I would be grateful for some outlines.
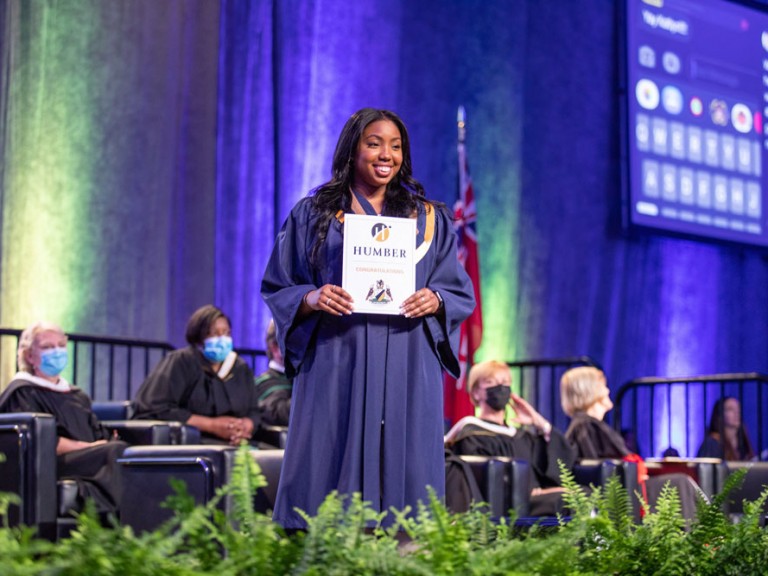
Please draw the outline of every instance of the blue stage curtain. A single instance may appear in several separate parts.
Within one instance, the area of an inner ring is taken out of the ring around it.
[[[57,322],[69,331],[183,341],[183,327],[192,309],[214,299],[214,264],[216,113],[219,5],[214,2],[152,2],[81,0],[70,2],[11,0],[0,3],[2,30],[0,36],[2,103],[0,126],[2,141],[2,295],[0,301],[0,325],[19,328],[42,318]]]
[[[589,354],[604,365],[612,389],[637,376],[767,370],[766,259],[751,249],[654,236],[627,235],[621,228],[617,24],[616,3],[605,0],[489,2],[485,0],[394,0],[389,3],[330,0],[191,0],[183,3],[148,0],[8,0],[0,4],[0,207],[2,211],[0,325],[19,327],[44,316],[63,324],[66,330],[151,338],[182,344],[184,322],[196,306],[213,301],[232,316],[236,345],[262,348],[268,315],[259,295],[260,279],[277,230],[295,202],[328,178],[335,141],[349,114],[364,106],[392,108],[402,116],[411,131],[414,172],[431,197],[452,205],[457,196],[455,109],[461,104],[468,110],[467,154],[476,192],[485,336],[477,359],[513,359]],[[661,435],[670,428],[660,416],[652,423]],[[669,405],[654,406],[654,414],[668,414]],[[702,430],[685,432],[698,443]]]

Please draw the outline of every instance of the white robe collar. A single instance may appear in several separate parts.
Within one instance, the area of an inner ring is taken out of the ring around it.
[[[283,374],[285,373],[285,366],[282,364],[274,360],[270,360],[267,367]]]
[[[471,424],[480,427],[492,433],[514,437],[518,429],[490,423],[474,416],[466,416],[457,422],[444,437],[444,443],[449,443],[454,441],[462,431],[464,427]]]
[[[229,375],[233,368],[238,355],[233,351],[231,351],[222,363],[219,369],[217,374],[220,379],[223,380]]]
[[[34,385],[58,392],[68,392],[75,388],[67,382],[63,377],[59,377],[58,383],[53,383],[43,378],[38,377],[24,371],[20,371],[14,376],[13,380],[24,380]]]

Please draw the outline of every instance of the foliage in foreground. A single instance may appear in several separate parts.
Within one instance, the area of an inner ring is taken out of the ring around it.
[[[307,517],[308,531],[288,536],[266,516],[253,511],[252,494],[266,483],[246,447],[238,452],[233,482],[205,507],[196,507],[181,486],[168,504],[175,510],[175,518],[155,532],[136,536],[129,527],[101,528],[93,509],[79,516],[78,527],[71,537],[55,544],[33,538],[31,529],[0,527],[0,575],[161,575],[166,576],[212,574],[219,576],[254,574],[265,575],[426,575],[461,574],[489,576],[523,574],[670,574],[722,575],[763,573],[768,562],[768,534],[760,525],[768,490],[755,502],[745,504],[745,514],[739,523],[733,525],[722,511],[723,495],[708,504],[700,503],[698,520],[686,531],[676,491],[666,487],[654,512],[647,511],[641,524],[633,523],[629,496],[615,478],[603,489],[586,495],[565,470],[566,501],[574,515],[554,528],[515,529],[514,517],[495,523],[480,506],[464,514],[450,514],[435,496],[416,510],[376,512],[356,495],[346,498],[331,494],[314,517]],[[233,512],[228,520],[217,507],[220,498],[231,497]],[[0,514],[4,517],[13,496],[0,496]],[[728,484],[733,487],[744,475],[733,475]],[[409,543],[401,545],[404,533]]]

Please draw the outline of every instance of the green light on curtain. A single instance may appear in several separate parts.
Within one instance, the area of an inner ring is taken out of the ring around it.
[[[3,81],[9,83],[3,160],[5,166],[2,205],[2,286],[0,301],[0,324],[9,327],[23,327],[37,320],[55,321],[70,331],[88,311],[89,297],[93,289],[94,242],[89,238],[89,208],[97,192],[93,182],[96,142],[92,104],[100,79],[89,73],[89,55],[95,34],[102,33],[97,25],[98,2],[59,3],[16,1],[7,6],[4,52],[6,63]],[[7,376],[9,357],[3,353],[2,375]]]

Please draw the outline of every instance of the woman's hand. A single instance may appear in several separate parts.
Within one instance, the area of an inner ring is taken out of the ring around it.
[[[519,395],[511,393],[512,406],[515,412],[515,416],[511,421],[522,426],[531,425],[544,434],[549,434],[552,428],[551,424],[526,401]]]
[[[63,437],[59,437],[56,448],[56,454],[59,455],[96,446],[103,444],[106,444],[107,440],[101,440],[90,442],[81,441]]]
[[[353,300],[350,294],[341,287],[333,284],[326,284],[320,288],[309,292],[304,297],[302,303],[302,310],[306,313],[313,311],[322,311],[336,315],[350,315],[353,311]]]
[[[193,415],[187,420],[187,424],[197,427],[202,431],[227,441],[233,445],[238,445],[241,440],[250,440],[254,430],[253,422],[248,418],[240,418],[232,416],[221,416],[209,417],[198,415]]]
[[[230,444],[235,445],[239,445],[244,439],[247,443],[251,439],[254,429],[253,421],[249,418],[238,418],[233,428],[233,432],[229,439]]]
[[[435,292],[426,287],[417,291],[403,302],[400,308],[402,314],[408,318],[417,318],[436,313],[440,309],[442,301],[438,297]]]
[[[213,435],[224,440],[229,440],[233,434],[238,418],[231,416],[220,416],[210,417],[198,415],[193,415],[186,421],[190,426],[194,426],[198,428],[203,432]]]

